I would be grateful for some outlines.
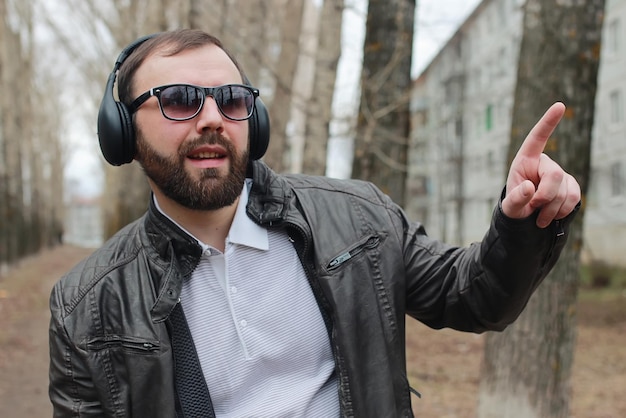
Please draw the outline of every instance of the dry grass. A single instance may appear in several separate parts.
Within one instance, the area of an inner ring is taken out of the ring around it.
[[[578,306],[578,334],[572,380],[572,391],[571,416],[578,418],[613,418],[626,417],[626,398],[624,390],[626,386],[626,293],[620,290],[612,291],[583,290]],[[478,384],[484,337],[447,330],[435,331],[413,320],[409,320],[407,326],[407,360],[410,380],[415,388],[422,393],[422,399],[413,398],[414,411],[417,417],[458,418],[474,418],[477,402]]]

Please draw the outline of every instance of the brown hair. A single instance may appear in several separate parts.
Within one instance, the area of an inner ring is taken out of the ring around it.
[[[126,105],[129,106],[133,99],[132,94],[132,88],[135,74],[138,68],[149,55],[159,47],[168,46],[164,50],[165,56],[172,56],[186,50],[198,48],[207,45],[214,45],[223,50],[235,65],[241,76],[243,82],[247,84],[247,79],[244,72],[235,58],[223,45],[219,39],[203,31],[194,29],[180,29],[177,30],[160,33],[140,44],[127,58],[121,65],[118,76],[118,93],[120,101]]]

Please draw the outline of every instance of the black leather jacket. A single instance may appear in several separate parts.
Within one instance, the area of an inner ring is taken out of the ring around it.
[[[428,238],[421,224],[409,222],[401,209],[371,184],[358,181],[338,181],[326,178],[302,176],[277,176],[259,161],[253,165],[253,180],[247,211],[252,220],[268,228],[285,228],[295,245],[328,328],[339,381],[339,398],[343,417],[412,417],[405,356],[405,313],[435,328],[447,327],[467,331],[501,330],[518,317],[536,287],[554,264],[566,240],[569,217],[542,230],[534,226],[535,219],[510,220],[497,207],[491,225],[482,242],[461,249]],[[50,392],[55,417],[175,417],[172,352],[166,322],[179,297],[182,281],[192,273],[202,252],[196,242],[161,215],[152,204],[145,216],[126,227],[59,281],[51,293],[50,355]]]

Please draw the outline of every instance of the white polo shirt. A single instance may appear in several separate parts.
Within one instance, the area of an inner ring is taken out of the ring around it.
[[[334,360],[326,327],[298,256],[285,231],[279,230],[268,230],[255,224],[245,213],[251,183],[248,179],[244,188],[226,241],[224,253],[199,241],[204,250],[201,260],[189,280],[184,281],[181,296],[181,302],[208,386],[216,417],[338,417],[340,412]]]

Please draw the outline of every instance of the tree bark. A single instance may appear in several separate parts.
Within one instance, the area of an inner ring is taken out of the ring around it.
[[[6,134],[5,127],[4,118],[6,106],[5,102],[6,94],[0,97],[0,116],[2,123],[0,126],[0,272],[3,272],[5,266],[9,264],[11,255],[9,248],[12,239],[11,235],[11,203],[11,194],[9,188],[9,179],[12,173],[9,172],[10,158],[12,151],[12,144]],[[6,13],[6,0],[0,0],[0,87],[5,88],[6,73],[5,62],[7,55],[6,49],[7,37],[6,33],[7,29],[6,24],[7,18]]]
[[[293,0],[287,2],[281,32],[281,47],[275,70],[276,77],[275,92],[270,109],[272,134],[268,150],[264,159],[276,172],[283,172],[287,166],[285,159],[285,155],[287,148],[287,134],[286,130],[291,114],[291,104],[294,93],[293,88],[300,47],[300,41],[304,7],[304,0]]]
[[[6,201],[3,216],[7,223],[5,228],[4,249],[7,264],[11,264],[25,254],[24,237],[27,228],[25,218],[24,194],[23,147],[20,129],[23,122],[19,107],[21,103],[18,99],[21,95],[15,90],[19,87],[20,73],[24,70],[22,66],[21,41],[18,33],[14,32],[8,23],[11,19],[5,0],[1,0],[0,5],[0,86],[3,93],[0,99],[1,136],[4,142],[5,163]]]
[[[202,0],[189,0],[190,5],[188,19],[189,27],[202,29],[221,39],[223,42],[227,42],[226,36],[227,32],[228,21],[227,17],[229,9],[229,0],[216,0],[209,2]]]
[[[580,182],[584,201],[589,181],[590,153],[604,4],[604,0],[594,0],[583,2],[567,2],[556,0],[529,0],[526,5],[509,151],[509,164],[528,131],[553,101],[563,101],[567,107],[565,117],[547,144],[546,153],[560,164]],[[569,239],[558,263],[537,291],[516,323],[500,334],[492,333],[487,335],[480,383],[478,417],[507,417],[524,418],[569,416],[571,371],[575,341],[575,306],[579,283],[580,253],[582,242],[583,206],[571,227]]]
[[[20,258],[38,251],[43,247],[56,243],[49,239],[55,224],[58,230],[58,219],[51,215],[52,201],[48,198],[53,184],[62,184],[62,174],[53,179],[49,164],[49,151],[58,145],[58,131],[48,124],[47,115],[59,108],[58,97],[45,84],[36,69],[35,61],[39,58],[35,51],[33,8],[33,2],[8,2],[1,0],[0,5],[0,87],[4,93],[0,99],[0,225],[0,265],[13,263]],[[44,139],[40,133],[53,133]],[[43,100],[36,101],[41,94]],[[34,107],[35,100],[39,106]]]
[[[404,205],[409,128],[409,93],[411,85],[411,60],[415,4],[415,0],[369,0],[364,49],[363,70],[361,81],[361,98],[357,126],[357,137],[355,141],[355,156],[352,169],[352,177],[370,180],[376,184],[395,201],[400,205]]]
[[[318,44],[314,80],[313,93],[309,102],[308,115],[306,122],[302,172],[315,175],[326,175],[327,150],[330,133],[330,124],[332,116],[332,107],[338,63],[341,53],[341,46],[342,18],[344,6],[344,0],[325,0],[323,6],[318,28]]]

